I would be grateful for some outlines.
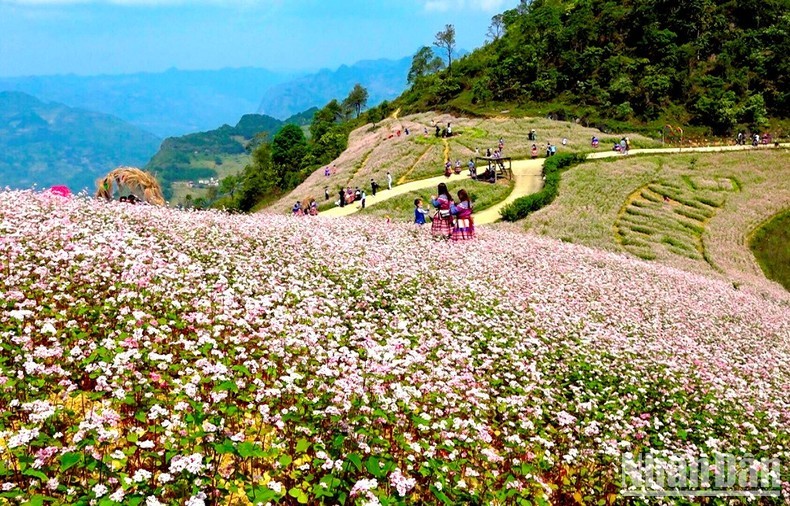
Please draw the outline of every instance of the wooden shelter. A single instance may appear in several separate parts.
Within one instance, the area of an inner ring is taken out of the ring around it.
[[[103,178],[97,181],[97,188],[96,197],[112,201],[116,186],[119,193],[122,193],[124,189],[141,200],[153,205],[162,206],[166,204],[160,185],[154,176],[135,167],[122,167],[115,168]]]
[[[494,179],[504,177],[510,179],[513,177],[512,168],[512,161],[511,157],[499,157],[477,156],[475,162],[479,177],[480,170],[484,164],[479,162],[481,161],[487,164],[488,169],[492,171],[494,175]]]

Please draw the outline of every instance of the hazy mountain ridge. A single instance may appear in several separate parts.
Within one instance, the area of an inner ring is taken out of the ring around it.
[[[117,116],[134,125],[163,137],[208,130],[233,121],[245,114],[256,110],[262,93],[271,86],[293,77],[293,73],[278,72],[257,68],[239,68],[201,71],[186,71],[174,69],[159,73],[146,73],[88,76],[64,75],[0,78],[0,90],[19,91],[48,100]]]
[[[35,184],[42,187],[58,184],[67,184],[74,190],[85,188],[92,189],[96,179],[118,165],[142,165],[156,152],[161,141],[158,137],[110,115],[70,107],[54,102],[43,102],[32,96],[18,92],[0,92],[0,187],[26,188]]]
[[[409,56],[396,60],[384,59],[360,61],[352,65],[342,65],[335,70],[326,69],[275,85],[268,89],[257,108],[257,112],[278,118],[285,118],[312,107],[321,107],[333,99],[343,100],[357,83],[366,88],[369,94],[368,105],[375,105],[384,100],[391,100],[397,97],[406,89],[408,72],[413,58]]]

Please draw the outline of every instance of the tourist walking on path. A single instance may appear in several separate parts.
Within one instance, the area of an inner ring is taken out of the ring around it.
[[[439,183],[437,190],[438,195],[431,197],[431,204],[436,208],[436,212],[433,217],[431,231],[433,238],[448,238],[452,236],[453,222],[453,213],[455,206],[445,183]]]
[[[339,191],[339,205],[340,207],[344,207],[345,205],[345,192],[343,188],[341,187]]]
[[[472,215],[472,203],[466,191],[462,188],[458,193],[459,202],[456,207],[456,216],[455,225],[453,229],[452,236],[452,240],[466,240],[474,238],[474,227]]]
[[[392,188],[392,177],[390,172],[388,170],[387,175],[387,179],[388,189],[391,190]]]
[[[366,203],[366,194],[364,190],[362,190],[360,191],[361,209],[365,209]]]
[[[377,182],[373,179],[371,179],[371,184],[372,196],[376,197],[377,190],[379,186]]]

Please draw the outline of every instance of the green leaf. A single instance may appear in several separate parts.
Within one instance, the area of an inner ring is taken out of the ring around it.
[[[215,388],[216,391],[227,391],[238,392],[238,387],[234,381],[228,380],[218,384]]]
[[[282,455],[279,460],[280,465],[284,467],[285,467],[289,466],[292,462],[293,460],[291,456],[287,455]]]
[[[37,478],[43,482],[47,482],[48,478],[44,473],[35,469],[26,469],[22,474],[27,476],[31,476],[32,477]]]
[[[252,456],[256,453],[255,445],[250,442],[244,442],[238,444],[236,448],[240,457],[244,458],[248,458]]]
[[[62,473],[78,464],[83,460],[83,454],[75,452],[67,452],[60,457],[61,463],[60,469]]]
[[[43,495],[33,495],[27,502],[23,503],[23,506],[43,506],[45,498]]]
[[[299,453],[304,453],[310,446],[310,442],[306,439],[302,438],[304,439],[300,439],[297,443],[296,450]]]
[[[382,469],[379,464],[379,460],[376,456],[372,456],[367,459],[366,466],[367,469],[374,477],[379,478],[382,476]]]
[[[438,488],[432,485],[430,489],[434,496],[441,500],[444,504],[453,504],[453,503],[442,491],[438,490]]]
[[[250,501],[256,504],[259,503],[265,503],[274,499],[277,497],[277,493],[267,487],[258,486],[253,488],[246,493]]]
[[[362,462],[360,457],[357,453],[353,453],[348,455],[347,459],[355,466],[358,471],[361,471],[363,466],[362,467]]]
[[[220,454],[233,454],[236,449],[232,441],[226,438],[222,443],[216,443],[213,445],[216,452]]]

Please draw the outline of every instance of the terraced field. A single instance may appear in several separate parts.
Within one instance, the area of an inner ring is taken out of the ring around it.
[[[679,255],[695,260],[705,259],[703,235],[707,223],[725,203],[728,193],[739,190],[739,185],[734,178],[708,178],[696,176],[682,176],[678,178],[671,178],[648,184],[638,189],[628,198],[615,223],[615,239],[629,252],[642,258],[651,260],[668,255]]]
[[[787,208],[790,203],[790,170],[788,151],[781,149],[743,152],[645,156],[592,161],[576,167],[563,174],[559,195],[553,204],[527,218],[524,225],[531,232],[597,248],[625,253],[692,271],[725,278],[737,285],[746,282],[754,284],[764,277],[747,244],[747,238],[759,224]]]

